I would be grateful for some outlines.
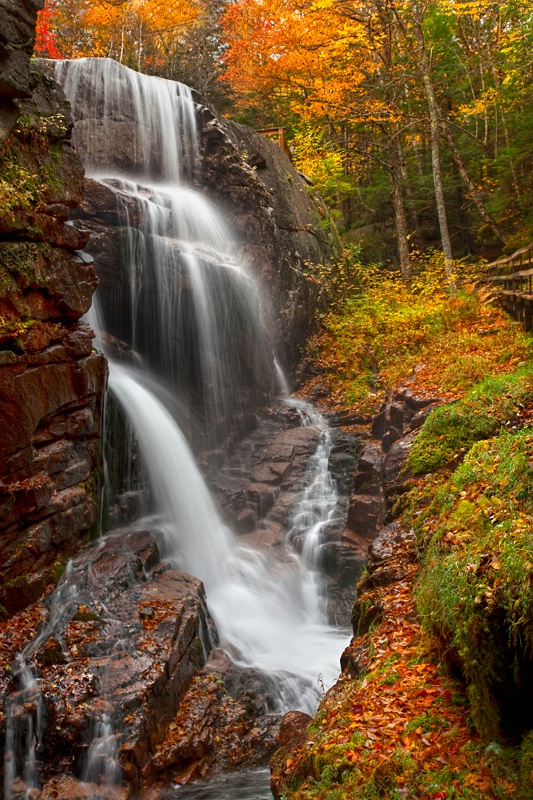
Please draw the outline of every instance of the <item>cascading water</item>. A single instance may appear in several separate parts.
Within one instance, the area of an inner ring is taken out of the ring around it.
[[[185,181],[193,178],[198,150],[194,105],[189,88],[170,81],[138,74],[109,59],[84,59],[72,62],[57,62],[56,74],[72,104],[76,125],[72,140],[81,155],[89,175],[114,192],[121,223],[119,257],[121,274],[117,297],[100,293],[99,301],[106,331],[121,342],[127,342],[138,361],[171,388],[187,396],[197,416],[204,418],[205,441],[212,444],[225,436],[229,419],[247,399],[243,389],[247,387],[264,394],[271,393],[275,380],[271,350],[262,324],[256,287],[237,257],[226,221],[210,202]]]
[[[141,75],[107,59],[84,59],[79,62],[59,62],[56,74],[72,103],[76,125],[75,142],[90,176],[115,193],[121,229],[123,286],[120,313],[113,313],[117,297],[100,296],[99,341],[103,347],[125,341],[129,365],[110,359],[110,389],[132,428],[149,481],[155,509],[166,537],[167,555],[177,560],[181,568],[205,581],[208,603],[222,642],[237,662],[263,671],[277,679],[280,711],[293,708],[313,709],[321,687],[334,681],[345,636],[327,626],[320,598],[317,565],[322,531],[335,515],[336,492],[327,469],[330,441],[326,423],[305,404],[287,399],[319,432],[319,444],[307,476],[307,487],[294,511],[289,539],[299,546],[285,548],[283,558],[242,545],[222,521],[176,420],[177,394],[190,404],[211,431],[203,440],[221,441],[230,413],[239,408],[244,386],[260,386],[264,396],[285,379],[273,359],[260,317],[256,287],[231,248],[232,234],[218,212],[191,186],[198,157],[194,106],[189,90],[172,82]],[[115,779],[97,766],[101,761],[112,762],[110,717],[95,720],[95,738],[88,754],[85,779]],[[125,137],[120,145],[115,139],[117,125]],[[35,727],[27,735],[35,740]]]
[[[64,623],[72,614],[78,599],[76,585],[70,579],[68,566],[62,584],[55,593],[50,609],[48,620],[38,637],[29,644],[17,657],[14,665],[13,674],[19,689],[7,699],[5,714],[6,734],[4,760],[4,800],[11,800],[16,779],[19,776],[23,782],[25,792],[24,797],[30,797],[33,790],[37,790],[39,786],[39,776],[37,753],[41,740],[42,708],[42,698],[39,684],[29,665],[31,657],[47,639],[61,629]]]

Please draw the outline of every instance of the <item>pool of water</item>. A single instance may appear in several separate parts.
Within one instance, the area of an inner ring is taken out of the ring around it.
[[[168,788],[160,800],[272,800],[270,789],[270,772],[267,768],[259,770],[247,771],[218,776],[208,781],[198,782],[188,786],[179,786],[175,784]]]

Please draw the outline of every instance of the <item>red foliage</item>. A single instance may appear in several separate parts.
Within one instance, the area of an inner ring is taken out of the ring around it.
[[[57,15],[55,0],[47,0],[43,9],[38,12],[36,30],[35,54],[44,57],[55,59],[62,59],[63,57],[57,46],[57,33],[54,28],[54,22]]]

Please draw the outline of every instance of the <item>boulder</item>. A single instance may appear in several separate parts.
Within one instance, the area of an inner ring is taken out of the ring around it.
[[[48,620],[40,636],[26,651],[26,657],[38,677],[44,713],[39,755],[48,797],[64,779],[72,792],[81,791],[77,783],[84,776],[98,784],[100,767],[92,761],[91,741],[102,735],[104,723],[111,743],[100,760],[112,759],[119,767],[118,787],[123,783],[129,787],[127,797],[138,790],[142,774],[167,730],[196,672],[203,667],[217,634],[207,611],[203,587],[200,581],[159,561],[159,534],[146,531],[118,530],[77,556],[69,566],[50,601]],[[15,715],[17,726],[24,726],[24,715],[30,712],[28,704],[20,706],[16,692],[11,692],[6,701],[8,717]],[[126,796],[117,788],[110,798]]]
[[[229,216],[236,231],[244,257],[261,286],[264,304],[272,321],[277,349],[283,356],[288,367],[294,365],[309,334],[315,330],[315,312],[321,301],[317,284],[306,277],[308,264],[328,264],[339,253],[339,242],[335,229],[319,196],[296,170],[283,150],[274,142],[250,128],[216,116],[211,110],[204,108],[200,114],[200,134],[202,158],[201,180],[207,194],[216,201]]]
[[[31,94],[30,60],[35,40],[35,27],[38,10],[43,8],[45,0],[0,0],[0,144],[6,141],[18,118],[20,110],[14,101],[19,98],[28,98]]]

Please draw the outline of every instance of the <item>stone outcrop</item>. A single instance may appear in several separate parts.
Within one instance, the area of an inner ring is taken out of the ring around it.
[[[151,761],[151,768],[157,778],[149,800],[167,796],[164,787],[170,780],[181,785],[214,774],[265,765],[277,746],[280,715],[269,711],[275,704],[270,692],[271,682],[268,677],[253,670],[240,667],[233,663],[224,651],[215,649],[204,668],[195,676],[164,741]]]
[[[304,425],[299,415],[282,403],[270,410],[270,415],[262,419],[255,431],[242,441],[225,464],[214,471],[211,482],[220,506],[233,529],[237,531],[241,540],[255,548],[274,549],[282,559],[291,557],[285,554],[287,547],[287,533],[291,547],[299,550],[304,546],[298,533],[290,530],[294,522],[292,517],[309,479],[307,472],[320,440],[321,432],[312,425]],[[343,624],[348,622],[353,601],[354,586],[365,564],[367,544],[354,551],[353,543],[346,537],[345,522],[357,456],[360,446],[358,437],[331,426],[331,452],[329,458],[329,472],[336,484],[337,500],[335,515],[323,528],[320,561],[326,586],[325,590],[329,617],[332,623]]]
[[[21,103],[21,118],[0,152],[0,407],[2,426],[0,437],[0,605],[10,614],[35,601],[62,570],[65,559],[80,547],[82,539],[93,530],[97,514],[100,454],[99,449],[101,405],[106,376],[105,360],[92,349],[92,331],[79,320],[89,308],[97,281],[91,259],[76,252],[86,243],[87,235],[67,224],[69,212],[83,197],[83,169],[69,142],[71,124],[65,99],[56,84],[38,70],[29,74],[29,56],[26,70],[15,66],[11,83],[20,85],[22,94],[32,94]],[[11,24],[21,29],[23,17],[29,27],[24,35],[30,41],[30,24],[35,15],[36,3],[2,4],[2,11],[15,4]],[[5,95],[7,77],[0,86]]]
[[[208,432],[192,443],[194,448],[229,446],[254,429],[254,412],[264,406],[277,389],[271,349],[272,342],[288,366],[292,366],[313,327],[319,286],[304,275],[308,263],[325,263],[337,253],[337,243],[325,211],[308,193],[308,186],[279,147],[253,130],[227,123],[198,101],[196,108],[200,152],[196,159],[189,149],[179,155],[183,182],[211,200],[231,224],[224,233],[224,256],[209,244],[195,252],[205,298],[198,300],[198,279],[191,276],[188,234],[177,225],[166,237],[152,235],[146,222],[156,204],[137,201],[119,180],[86,180],[85,198],[74,214],[75,226],[91,231],[86,251],[94,257],[101,284],[99,301],[114,352],[124,356],[134,343],[136,353],[169,382],[194,411]],[[86,72],[67,62],[58,74],[61,80],[76,85],[74,141],[86,163],[99,164],[94,148],[105,150],[103,167],[113,175],[138,176],[139,183],[155,181],[162,168],[156,133],[152,132],[149,158],[139,150],[145,128],[127,93],[116,90],[126,79],[122,67],[93,61]],[[256,310],[250,315],[243,285],[229,279],[228,258],[241,263],[260,285],[262,315]],[[169,263],[168,272],[176,296],[169,305],[167,329],[173,329],[172,345],[160,341],[166,336],[159,331],[161,274],[150,262]],[[127,226],[141,226],[144,249],[157,255],[148,257],[141,282],[132,275],[132,262],[138,259],[138,234],[127,230]],[[199,320],[204,305],[212,323],[216,345],[206,357],[206,333],[211,321]],[[215,400],[204,389],[213,384],[212,375],[206,375],[207,365],[223,377]],[[106,103],[99,89],[103,79],[116,102]],[[140,187],[138,196],[153,198],[154,190]],[[161,257],[160,244],[167,248]]]
[[[260,282],[268,312],[275,325],[275,342],[288,367],[293,366],[307,337],[314,329],[315,312],[321,301],[318,284],[307,279],[304,273],[309,265],[330,263],[340,249],[336,231],[320,198],[295,168],[278,145],[249,127],[218,118],[207,108],[200,113],[201,124],[200,131],[202,154],[201,181],[208,195],[215,200],[230,217],[246,260]]]
[[[208,613],[202,583],[159,560],[158,535],[143,531],[118,530],[88,549],[71,562],[50,602],[48,619],[41,634],[24,654],[38,680],[43,723],[38,756],[43,768],[44,797],[53,796],[52,788],[64,799],[78,797],[80,778],[97,784],[110,766],[117,771],[113,798],[138,796],[140,787],[152,783],[154,770],[151,760],[194,676],[204,664],[217,634]],[[16,688],[16,669],[4,714],[6,727],[15,726],[20,741],[24,742],[23,732],[39,696],[29,701],[28,690]],[[20,779],[14,785],[24,791]],[[94,752],[95,743],[101,746],[100,751]]]
[[[228,250],[237,253],[247,264],[250,272],[260,283],[268,328],[274,332],[275,343],[289,366],[293,365],[306,338],[313,329],[318,297],[318,284],[308,279],[304,274],[308,264],[328,263],[339,251],[337,236],[318,197],[309,195],[309,186],[277,145],[249,128],[220,119],[196,97],[198,132],[200,148],[199,163],[191,163],[187,182],[212,200],[231,223],[233,242],[228,242]],[[120,98],[120,108],[104,108],[101,98],[91,87],[89,77],[76,71],[77,88],[76,117],[73,138],[82,153],[90,137],[92,148],[98,147],[99,135],[105,136],[106,163],[113,162],[113,174],[146,175],[145,156],[139,150],[138,143],[143,134],[135,129],[140,126],[126,97]],[[113,333],[120,339],[127,328],[129,308],[120,271],[122,249],[121,232],[127,214],[133,223],[138,214],[116,190],[91,181],[86,188],[86,200],[77,215],[83,225],[87,224],[93,234],[88,251],[95,256],[103,288],[102,295],[113,298],[124,312],[125,322],[122,330]],[[155,174],[157,170],[157,142],[149,153]],[[117,210],[117,193],[123,205]],[[118,80],[113,71],[108,80]]]
[[[44,0],[0,0],[0,145],[6,141],[16,122],[20,112],[16,100],[31,97],[30,57],[34,47],[37,11],[44,6]]]

